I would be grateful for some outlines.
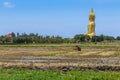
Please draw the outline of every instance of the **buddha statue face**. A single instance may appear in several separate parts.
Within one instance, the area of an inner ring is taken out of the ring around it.
[[[95,16],[90,16],[89,18],[90,22],[95,21]]]

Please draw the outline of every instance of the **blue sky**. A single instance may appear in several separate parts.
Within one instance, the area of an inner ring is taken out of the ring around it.
[[[98,35],[102,34],[114,36],[120,36],[120,0],[0,0],[0,35],[3,35],[12,32],[18,33],[16,32],[23,33],[38,33],[42,35],[59,35],[63,37],[72,37],[77,34],[85,34],[87,31],[87,26],[89,22],[88,18],[91,8],[94,8],[94,11],[96,15],[96,34]]]

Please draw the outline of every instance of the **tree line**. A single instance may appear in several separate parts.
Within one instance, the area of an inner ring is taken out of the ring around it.
[[[112,36],[98,35],[100,36],[94,36],[91,38],[87,35],[82,34],[78,34],[76,35],[72,38],[64,38],[58,35],[56,36],[47,36],[39,35],[37,32],[36,34],[32,33],[28,34],[24,33],[20,34],[19,33],[15,34],[14,32],[11,33],[7,35],[4,35],[0,36],[0,43],[5,44],[6,43],[21,44],[19,43],[23,44],[26,43],[24,44],[33,43],[73,43],[88,42],[96,42],[109,41],[120,40],[120,36],[116,37],[116,38]]]

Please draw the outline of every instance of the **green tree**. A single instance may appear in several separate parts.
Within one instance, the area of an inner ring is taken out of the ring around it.
[[[120,36],[117,36],[116,40],[120,40]]]

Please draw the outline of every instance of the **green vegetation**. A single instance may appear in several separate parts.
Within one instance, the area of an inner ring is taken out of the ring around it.
[[[0,43],[4,44],[8,43],[19,44],[23,44],[38,43],[43,44],[48,43],[46,44],[50,43],[48,44],[55,43],[73,43],[88,42],[100,42],[105,41],[112,42],[110,41],[120,40],[120,36],[116,37],[116,38],[112,36],[107,36],[103,35],[95,36],[91,38],[89,36],[82,34],[78,34],[76,35],[72,38],[63,38],[57,35],[58,36],[43,36],[36,33],[37,34],[31,33],[29,34],[23,33],[20,35],[19,33],[15,34],[14,32],[11,33],[7,35],[4,35],[0,36]]]
[[[112,36],[104,36],[106,35],[95,36],[91,38],[89,36],[82,34],[77,34],[79,35],[75,35],[74,38],[76,42],[99,42],[106,41],[111,42],[115,40],[119,40],[119,37],[115,38]]]
[[[69,72],[57,71],[45,71],[29,70],[7,70],[4,69],[0,70],[0,80],[119,80],[120,78],[120,72],[113,72],[115,71],[111,72],[113,71],[108,72],[104,72],[100,71],[102,72],[88,71],[82,71],[74,70]]]

